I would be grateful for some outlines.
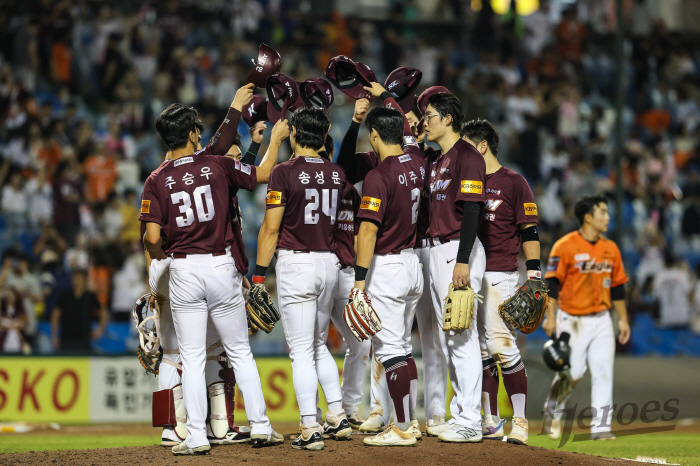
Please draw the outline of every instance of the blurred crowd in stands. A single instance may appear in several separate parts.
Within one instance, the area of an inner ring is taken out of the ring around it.
[[[499,159],[526,177],[535,191],[540,214],[543,261],[555,239],[577,227],[571,206],[580,195],[615,191],[615,101],[614,1],[569,2],[540,0],[539,10],[527,16],[495,13],[488,1],[386,1],[386,7],[349,14],[334,10],[331,1],[295,0],[170,0],[106,2],[91,0],[0,2],[0,246],[1,257],[0,352],[38,352],[87,348],[103,336],[108,322],[127,322],[133,302],[147,290],[145,263],[139,238],[138,203],[144,180],[165,156],[154,126],[155,117],[173,101],[197,107],[206,129],[203,142],[213,134],[247,74],[261,42],[274,46],[282,55],[282,71],[299,80],[321,75],[330,58],[341,53],[371,66],[381,82],[398,65],[422,69],[422,87],[443,84],[460,97],[468,116],[490,119],[500,131]],[[656,327],[700,330],[700,267],[694,271],[700,257],[700,43],[695,36],[671,30],[651,14],[644,0],[625,1],[625,136],[621,178],[624,191],[623,224],[610,226],[621,231],[621,247],[631,281],[628,292],[631,315],[653,316]],[[263,211],[264,187],[249,196],[240,193],[246,246],[253,258]],[[330,114],[334,139],[340,141],[352,118],[352,103],[338,92]],[[245,123],[240,124],[244,147],[250,140]]]

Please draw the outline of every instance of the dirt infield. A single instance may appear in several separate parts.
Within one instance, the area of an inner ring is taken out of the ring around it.
[[[174,457],[168,448],[158,446],[114,448],[83,450],[17,453],[0,455],[0,465],[49,465],[104,466],[130,464],[151,465],[229,464],[234,461],[239,462],[264,463],[268,465],[285,465],[297,463],[306,466],[334,464],[352,465],[391,464],[449,465],[466,461],[472,466],[503,464],[516,464],[520,466],[541,465],[577,465],[592,466],[618,464],[633,464],[626,461],[532,447],[517,446],[495,441],[486,441],[480,444],[451,444],[439,443],[436,438],[423,437],[416,447],[380,448],[363,446],[363,435],[355,435],[348,441],[327,440],[325,450],[318,452],[298,451],[290,447],[289,435],[285,435],[285,445],[254,449],[249,444],[213,447],[210,456],[190,457]]]

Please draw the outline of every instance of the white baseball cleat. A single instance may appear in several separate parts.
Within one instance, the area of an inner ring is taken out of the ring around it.
[[[550,432],[548,435],[550,439],[556,440],[560,439],[562,434],[562,430],[561,421],[557,419],[553,419],[551,423]]]
[[[162,432],[161,441],[161,446],[168,447],[172,447],[178,445],[183,441],[179,439],[175,433],[174,429],[170,428],[164,428]]]
[[[402,431],[392,423],[381,433],[375,436],[369,437],[364,439],[364,444],[372,446],[414,446],[417,442],[415,437],[410,428],[407,432]]]
[[[182,442],[175,446],[171,450],[174,455],[210,455],[211,446],[209,444],[205,445],[199,447],[191,448],[187,446],[186,441],[182,441]]]
[[[502,440],[504,435],[504,427],[505,420],[493,415],[489,415],[485,414],[482,418],[482,433],[483,439]]]
[[[528,432],[529,432],[527,419],[525,418],[514,417],[512,422],[512,426],[511,431],[507,439],[507,443],[522,445],[528,445]]]
[[[303,425],[301,426],[301,434],[291,442],[292,448],[296,449],[317,451],[324,448],[324,444],[322,436],[323,428],[320,424],[316,423],[308,427]]]
[[[411,422],[411,426],[409,427],[409,431],[413,433],[414,437],[418,440],[422,440],[422,433],[420,429],[420,426],[417,420],[412,420]]]
[[[591,433],[591,439],[594,440],[615,440],[616,436],[611,432],[599,432],[597,433]]]
[[[449,423],[445,422],[444,416],[440,415],[434,415],[427,419],[426,424],[426,432],[428,436],[437,436],[451,427]]]
[[[349,439],[352,433],[352,429],[347,419],[345,412],[342,410],[335,414],[326,413],[326,421],[323,426],[323,438],[344,439]]]
[[[224,437],[220,439],[212,436],[208,436],[209,444],[222,445],[226,445],[250,442],[251,438],[251,431],[250,427],[246,426],[237,426],[233,428],[229,428],[227,433]]]
[[[358,411],[355,411],[348,414],[347,415],[347,419],[350,426],[353,430],[359,430],[361,426],[365,421],[361,416]]]
[[[385,425],[385,423],[381,415],[374,413],[369,416],[367,420],[360,425],[359,430],[361,432],[367,432],[372,433],[377,432],[381,432]]]
[[[482,433],[478,431],[455,423],[451,428],[444,431],[438,435],[438,439],[443,442],[462,443],[478,443],[482,441]]]
[[[266,445],[273,445],[280,444],[284,442],[284,437],[280,434],[273,430],[269,435],[265,434],[252,434],[250,437],[254,447],[260,447]]]

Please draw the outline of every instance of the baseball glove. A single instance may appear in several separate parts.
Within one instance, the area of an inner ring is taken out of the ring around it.
[[[470,329],[472,324],[475,311],[475,299],[483,303],[483,297],[477,293],[470,287],[456,289],[453,284],[450,284],[447,297],[444,299],[445,303],[443,309],[443,331]]]
[[[545,313],[549,301],[548,290],[543,280],[532,279],[528,279],[516,292],[513,296],[508,299],[499,306],[499,314],[503,319],[516,329],[526,334],[534,332],[540,325]]]
[[[264,285],[259,283],[254,283],[251,287],[248,301],[246,305],[250,323],[249,328],[255,327],[268,333],[272,331],[275,325],[280,319],[280,315],[278,311],[275,307]]]
[[[344,319],[353,334],[360,342],[368,339],[382,329],[381,322],[376,312],[372,306],[369,296],[363,291],[357,288],[353,288],[350,294],[348,303],[344,310]]]
[[[150,354],[145,351],[140,345],[137,350],[137,354],[139,361],[144,369],[148,372],[157,375],[159,372],[159,367],[163,359],[163,354],[161,348],[158,348],[156,352]]]

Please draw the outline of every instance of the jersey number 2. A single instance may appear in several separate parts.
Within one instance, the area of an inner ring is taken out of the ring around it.
[[[413,188],[411,191],[411,200],[413,201],[412,210],[412,224],[416,224],[417,222],[420,204],[421,192],[418,188]]]
[[[200,222],[207,222],[213,220],[215,213],[215,209],[211,193],[211,189],[210,185],[198,186],[192,193],[197,211],[197,217]],[[182,203],[179,207],[180,212],[185,215],[176,217],[177,226],[182,228],[191,225],[194,221],[194,213],[191,204],[191,199],[190,194],[184,191],[171,194],[171,201],[176,205]],[[206,202],[206,208],[203,206]]]
[[[316,189],[305,189],[305,197],[308,202],[305,208],[304,224],[318,224],[321,215],[315,212],[320,206],[324,214],[330,217],[331,221],[331,225],[335,225],[338,201],[338,189],[321,189],[320,192]]]

